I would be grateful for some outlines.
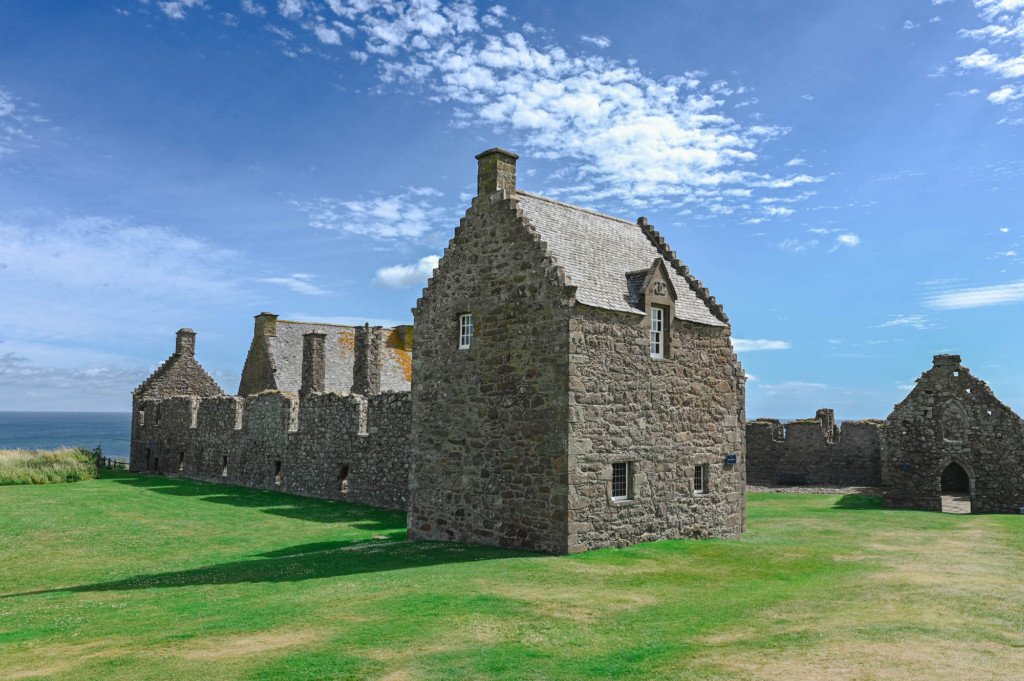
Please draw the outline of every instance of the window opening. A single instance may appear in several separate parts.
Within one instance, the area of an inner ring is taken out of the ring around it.
[[[474,333],[474,320],[472,314],[463,314],[459,316],[459,349],[468,349],[471,345]]]
[[[228,477],[228,460],[225,455],[222,459],[222,474],[221,472],[222,477]]]
[[[612,492],[611,497],[613,501],[618,501],[630,499],[632,495],[632,474],[631,470],[632,466],[629,462],[616,462],[612,464]]]
[[[658,306],[651,306],[650,329],[650,355],[654,358],[664,358],[664,329],[666,308]]]
[[[343,465],[340,472],[339,479],[339,490],[341,495],[347,495],[348,489],[348,485],[349,465]]]
[[[139,426],[145,426],[145,420],[146,410],[145,406],[141,406],[138,412],[139,420]]]
[[[184,462],[185,456],[184,452],[180,452],[179,454],[178,471],[183,473],[184,469]]]
[[[275,470],[274,485],[280,485],[282,481],[282,476],[281,471],[282,467],[282,463],[279,459],[273,463],[275,463]]]
[[[159,456],[158,456],[154,458],[154,464],[153,469],[154,471],[159,472],[160,468],[159,463]]]
[[[698,494],[702,494],[706,492],[707,480],[707,468],[706,464],[696,465],[694,471],[694,492]]]

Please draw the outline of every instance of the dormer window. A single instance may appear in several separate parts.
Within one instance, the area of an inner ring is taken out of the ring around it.
[[[667,314],[667,307],[652,305],[650,316],[650,354],[652,358],[663,358],[665,355],[665,325]]]
[[[474,332],[474,322],[472,313],[459,315],[459,349],[470,349]]]

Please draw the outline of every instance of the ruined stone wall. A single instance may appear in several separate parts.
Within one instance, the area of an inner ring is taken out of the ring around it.
[[[888,417],[882,439],[882,475],[884,500],[886,507],[941,510],[941,474],[952,463],[958,463],[968,475],[973,513],[1019,513],[1024,506],[1024,421],[996,398],[990,388],[961,365],[958,355],[936,355],[933,360],[934,366],[917,380],[917,385]]]
[[[250,397],[225,396],[209,398],[177,397],[161,400],[139,400],[134,421],[130,469],[200,480],[219,482],[328,499],[344,500],[383,508],[406,509],[408,491],[410,401],[408,392],[382,393],[367,397],[334,393],[311,393],[299,399],[288,393],[271,391]],[[145,409],[145,421],[141,423],[137,411]]]
[[[834,414],[831,409],[819,409],[814,419],[792,421],[784,424],[777,419],[757,419],[746,424],[747,442],[747,480],[749,484],[764,485],[793,484],[848,486],[877,486],[881,484],[881,427],[883,422],[879,420],[845,421],[841,426],[835,425]]]
[[[567,469],[568,293],[535,231],[525,225],[513,199],[499,192],[474,201],[446,250],[443,260],[414,312],[416,336],[412,375],[412,435],[416,448],[410,480],[409,539],[436,539],[562,553],[567,552]],[[459,350],[459,314],[474,314],[475,332],[470,349]]]
[[[569,551],[576,551],[682,537],[738,537],[744,528],[745,510],[744,451],[744,375],[730,344],[728,327],[711,327],[673,319],[669,334],[670,349],[664,359],[650,357],[649,318],[576,305],[571,319],[569,430],[570,478]],[[611,499],[612,462],[628,462],[633,476],[632,499],[617,501]],[[705,492],[699,494],[694,488],[694,466],[706,466]],[[728,454],[736,457],[736,463],[726,464]]]

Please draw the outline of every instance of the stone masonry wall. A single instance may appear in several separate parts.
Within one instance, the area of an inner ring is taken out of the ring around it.
[[[300,400],[287,392],[270,391],[251,397],[177,397],[161,400],[139,400],[136,409],[145,408],[146,420],[134,429],[130,463],[131,470],[158,472],[167,475],[279,491],[306,496],[349,501],[383,508],[406,509],[408,492],[410,402],[408,392],[386,392],[367,397],[334,393],[311,393]]]
[[[749,484],[764,485],[793,484],[851,486],[877,486],[881,484],[881,454],[880,433],[883,422],[879,420],[847,421],[837,427],[832,409],[819,409],[814,419],[792,421],[784,424],[776,419],[758,419],[746,423],[747,443],[747,480]]]
[[[501,191],[476,199],[455,232],[442,261],[414,312],[416,339],[412,376],[412,437],[417,449],[410,478],[409,539],[436,539],[528,549],[560,554],[567,552],[567,457],[568,306],[571,296],[534,230],[523,223],[516,201]],[[459,314],[474,314],[475,332],[470,349],[459,350]]]
[[[672,538],[738,537],[744,528],[745,508],[744,454],[744,375],[730,344],[728,327],[710,327],[673,319],[669,334],[670,350],[662,360],[650,357],[649,318],[576,305],[571,320],[569,453],[570,457],[569,552]],[[612,462],[629,461],[633,477],[632,498],[618,502],[611,499]],[[707,466],[706,492],[694,491],[694,466]],[[726,455],[736,455],[736,464],[726,464]]]
[[[996,398],[991,389],[962,366],[958,355],[936,355],[933,367],[919,378],[916,386],[888,417],[882,439],[882,475],[884,502],[887,507],[932,510],[941,510],[941,474],[952,463],[958,463],[968,475],[973,513],[1020,513],[1024,505],[1024,420]]]

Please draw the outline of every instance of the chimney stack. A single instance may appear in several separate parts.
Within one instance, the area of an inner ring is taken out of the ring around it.
[[[322,393],[325,389],[325,342],[326,334],[319,332],[312,332],[303,334],[302,370],[299,396],[303,397],[310,393]]]
[[[181,328],[176,335],[176,347],[175,354],[186,357],[194,357],[195,351],[195,341],[196,333],[190,328]]]
[[[267,312],[263,312],[255,316],[255,336],[276,336],[276,323],[279,315]]]
[[[361,327],[356,327],[354,341],[353,393],[369,396],[380,392],[381,372],[381,327],[371,327],[368,323]]]
[[[486,197],[495,192],[504,191],[510,196],[514,196],[516,192],[516,160],[520,157],[511,152],[498,148],[493,148],[479,154],[475,157],[478,161],[478,197]]]
[[[942,366],[959,366],[961,362],[961,357],[958,355],[946,354],[933,355],[933,366],[937,367]]]

